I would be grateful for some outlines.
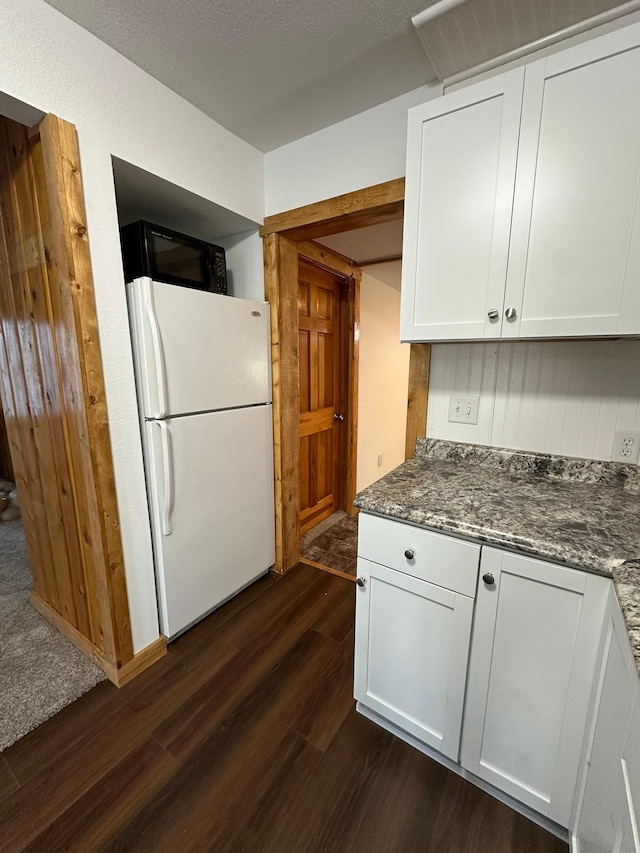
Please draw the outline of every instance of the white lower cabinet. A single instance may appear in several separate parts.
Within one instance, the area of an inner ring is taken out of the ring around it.
[[[358,575],[363,584],[357,589],[355,669],[355,695],[360,705],[392,724],[394,730],[437,750],[477,780],[488,783],[558,825],[569,829],[574,818],[575,791],[594,688],[610,579],[483,546],[476,602],[470,573],[478,570],[479,545],[361,512]],[[632,786],[640,798],[640,765],[634,765]],[[604,853],[613,847],[580,847],[580,853]],[[442,585],[451,577],[451,589]]]
[[[355,676],[355,698],[364,705],[422,742],[436,749],[455,761],[458,757],[473,608],[472,598],[363,559],[358,560],[358,577],[365,584],[357,589]]]
[[[638,679],[626,629],[614,591],[611,588],[604,625],[602,657],[597,678],[596,709],[589,737],[586,759],[586,780],[582,795],[574,841],[574,853],[640,853],[636,836],[634,804],[640,804],[640,707],[637,701],[632,715]]]
[[[492,548],[483,548],[464,717],[461,766],[563,827],[569,827],[609,582],[601,577]]]

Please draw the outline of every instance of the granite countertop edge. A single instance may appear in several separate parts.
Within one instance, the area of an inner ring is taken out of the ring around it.
[[[477,473],[478,485],[473,487],[474,497],[483,497],[483,480],[490,476],[493,483],[503,483],[506,491],[522,486],[544,496],[546,490],[561,489],[566,496],[572,496],[572,483],[576,483],[577,503],[572,506],[574,517],[580,518],[580,501],[594,486],[604,489],[609,499],[615,501],[619,491],[621,505],[640,508],[640,495],[637,491],[638,473],[636,467],[572,459],[540,454],[519,454],[513,451],[427,439],[418,441],[414,457],[357,495],[354,504],[364,511],[545,560],[570,568],[601,575],[612,579],[627,630],[637,669],[640,676],[640,551],[630,558],[622,542],[617,554],[598,547],[596,538],[591,549],[583,543],[574,545],[565,538],[561,541],[554,540],[552,531],[547,537],[538,533],[527,536],[474,520],[472,511],[463,512],[458,496],[450,501],[451,511],[446,498],[446,482],[443,488],[445,493],[437,509],[430,507],[428,499],[421,505],[420,496],[421,477],[426,481],[432,471],[440,474],[451,466],[447,473],[454,481],[457,471],[468,477]],[[407,503],[396,500],[406,478]],[[476,472],[468,466],[484,469]]]

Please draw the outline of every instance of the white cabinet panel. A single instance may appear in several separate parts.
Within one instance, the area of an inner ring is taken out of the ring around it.
[[[358,555],[365,558],[442,587],[471,597],[475,596],[480,556],[480,545],[398,521],[370,515],[362,511],[359,516],[358,537]]]
[[[401,339],[406,340],[475,339],[500,335],[514,185],[524,69],[518,69],[409,111],[409,116],[401,313]],[[498,312],[495,321],[487,317],[491,308]]]
[[[606,592],[608,585],[607,579],[489,548],[483,548],[480,572],[493,575],[494,583],[479,582],[464,723],[461,763],[468,770],[565,827],[568,823],[573,799]]]
[[[640,818],[640,694],[637,690],[628,728],[626,741],[621,762],[625,793],[625,798],[627,806],[623,822],[625,838],[630,839],[633,845],[628,848],[635,853],[640,853],[640,836],[638,822]],[[628,680],[633,681],[633,668]]]
[[[605,39],[529,65],[526,71],[514,209],[505,306],[517,309],[515,319],[505,321],[502,334],[507,337],[606,335],[636,332],[640,329],[640,253],[637,249],[640,229],[636,203],[640,173],[640,48],[623,50],[615,55],[607,55],[620,40],[617,35],[614,41]]]
[[[356,591],[355,699],[426,744],[435,748],[453,760],[458,758],[462,714],[473,606],[472,599],[359,558],[358,575],[366,583]]]
[[[596,698],[596,710],[587,757],[588,771],[579,814],[576,835],[578,853],[601,853],[608,850],[625,852],[634,849],[630,844],[627,797],[621,760],[634,697],[637,687],[637,676],[626,629],[613,588],[611,587],[604,626],[604,649],[598,677],[598,692]],[[631,788],[635,786],[638,755],[629,756],[633,766],[629,775],[633,778]]]

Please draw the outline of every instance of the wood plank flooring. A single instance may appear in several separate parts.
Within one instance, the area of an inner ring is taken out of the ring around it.
[[[301,565],[283,578],[265,577],[169,646],[168,655],[120,691],[106,681],[0,755],[0,851],[172,851],[216,851],[220,853],[511,853],[566,853],[568,846],[354,712],[352,694],[353,615],[355,588],[351,582]]]

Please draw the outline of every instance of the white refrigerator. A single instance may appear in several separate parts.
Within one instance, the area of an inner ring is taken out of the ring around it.
[[[173,638],[270,569],[275,560],[274,533],[273,460],[269,305],[140,278],[127,285],[130,319],[154,551],[161,630],[169,638]]]

